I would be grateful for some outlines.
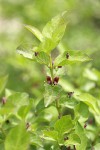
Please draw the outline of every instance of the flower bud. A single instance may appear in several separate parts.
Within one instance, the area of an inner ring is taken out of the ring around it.
[[[47,76],[46,80],[47,78],[47,83],[51,85],[52,83],[51,77],[50,76]]]
[[[8,119],[4,122],[7,124],[11,123],[10,122]]]
[[[38,56],[38,52],[33,53],[36,55],[34,56]]]
[[[74,150],[76,150],[75,144],[74,146]]]
[[[26,124],[26,129],[29,129],[30,125],[28,121]]]
[[[67,60],[68,58],[69,60],[69,56],[70,56],[68,52],[66,55]]]
[[[87,124],[85,122],[84,128],[88,127],[87,126]]]
[[[64,137],[64,141],[68,140],[68,137]]]
[[[70,145],[69,147],[68,145],[67,150],[71,150]]]
[[[58,66],[58,68],[62,68],[62,66]]]
[[[68,92],[67,94],[69,99],[70,98],[73,96],[74,92]]]
[[[56,85],[58,84],[59,78],[60,77],[55,77],[53,80],[53,84]]]
[[[6,104],[6,97],[3,97],[2,99],[2,103],[3,105]]]

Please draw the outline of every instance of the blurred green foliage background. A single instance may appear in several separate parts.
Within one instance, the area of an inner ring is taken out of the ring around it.
[[[33,40],[36,40],[34,36],[25,29],[24,30],[23,24],[27,24],[32,25],[42,30],[43,26],[54,16],[66,10],[68,11],[67,15],[68,25],[64,36],[62,40],[63,46],[67,49],[86,50],[86,53],[93,59],[91,62],[79,65],[73,65],[76,67],[68,67],[66,70],[64,67],[64,72],[61,78],[65,79],[67,83],[66,86],[72,85],[76,88],[78,88],[83,91],[90,92],[95,96],[100,97],[99,91],[100,85],[100,26],[100,0],[1,0],[0,3],[0,76],[8,75],[8,80],[6,88],[17,91],[22,91],[30,93],[34,98],[41,97],[43,92],[43,86],[46,72],[44,66],[35,63],[24,58],[16,53],[16,48],[20,43],[25,42],[32,43]],[[67,75],[64,74],[67,72]]]

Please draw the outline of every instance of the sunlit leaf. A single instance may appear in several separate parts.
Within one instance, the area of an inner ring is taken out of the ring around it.
[[[95,150],[99,150],[100,148],[100,143],[97,143],[94,147]]]
[[[17,113],[18,109],[22,106],[24,106],[29,105],[29,101],[28,98],[29,98],[27,93],[23,93],[17,92],[11,95],[7,98],[6,104],[1,107],[0,112],[2,114],[8,114],[12,112],[15,113]]]
[[[73,134],[73,133],[69,135],[71,136],[69,136],[67,141],[66,139],[65,145],[77,145],[81,144],[81,142],[80,137],[76,134],[75,133]]]
[[[59,66],[70,65],[76,63],[84,62],[92,60],[85,54],[84,53],[82,50],[67,50],[62,54],[61,54],[56,58],[54,64],[56,65],[54,66]]]
[[[30,138],[29,134],[26,129],[25,127],[25,123],[22,123],[17,126],[11,129],[6,138],[5,143],[5,150],[19,150],[17,149],[22,150],[27,150],[28,146],[29,146],[29,142]]]
[[[81,141],[80,145],[76,145],[76,149],[79,150],[86,150],[87,144],[87,138],[85,134],[83,129],[79,123],[77,122],[75,129],[75,132],[79,137]]]
[[[42,50],[41,53],[40,51],[36,57],[36,61],[41,64],[49,65],[50,61],[50,56],[44,52]]]
[[[95,110],[95,113],[99,115],[100,114],[100,110],[98,106],[97,99],[91,95],[87,93],[81,93],[83,94],[76,95],[75,98],[81,101],[82,101],[89,106],[89,108],[93,110],[94,112]]]
[[[74,109],[75,113],[75,117],[78,117],[81,122],[85,122],[88,118],[89,116],[89,112],[88,107],[85,103],[81,102],[80,103],[76,105]]]
[[[50,104],[58,98],[59,98],[60,94],[62,90],[62,89],[59,85],[55,86],[52,86],[48,84],[45,84],[45,90],[44,97],[44,101],[45,107],[49,106]]]
[[[52,50],[57,46],[64,34],[66,26],[65,16],[66,12],[63,13],[55,17],[50,21],[49,21],[43,29],[42,34],[44,38],[43,42],[40,44],[39,49],[41,49],[46,52],[49,53],[50,53],[51,49]]]
[[[65,133],[67,133],[72,129],[74,125],[72,120],[71,117],[72,116],[66,115],[68,116],[63,116],[55,123],[55,127],[54,127],[56,131],[58,131],[59,134],[62,135]]]
[[[34,52],[36,49],[37,51],[37,47],[33,45],[25,43],[24,43],[20,45],[16,48],[18,54],[19,54],[25,57],[26,58],[34,60],[35,57]]]
[[[30,25],[24,25],[26,29],[27,29],[31,32],[42,42],[43,40],[43,36],[41,32],[35,27]]]
[[[57,141],[58,139],[58,132],[56,131],[43,131],[44,137],[46,140],[50,140]]]

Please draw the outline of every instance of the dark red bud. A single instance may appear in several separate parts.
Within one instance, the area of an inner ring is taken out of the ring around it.
[[[30,125],[27,121],[26,125],[26,129],[27,129],[31,126]]]
[[[8,120],[6,120],[5,123],[8,124],[11,122]]]
[[[68,148],[67,146],[67,150],[71,150],[70,145]]]
[[[38,52],[33,53],[36,55],[34,56],[38,56]]]
[[[62,66],[58,66],[58,68],[62,68]]]
[[[56,85],[58,84],[59,78],[60,77],[55,77],[53,80],[53,84]]]
[[[73,96],[74,92],[68,92],[67,94],[69,99],[70,98]]]
[[[68,52],[66,55],[67,60],[68,58],[69,60],[69,56],[70,56]]]
[[[70,98],[73,96],[74,92],[68,92],[67,94],[69,99]]]
[[[50,76],[47,76],[46,80],[47,78],[47,83],[51,85],[52,83],[51,77]]]
[[[74,146],[74,150],[76,150],[75,144]]]
[[[68,137],[64,137],[64,141],[68,140]]]
[[[87,124],[85,124],[84,127],[85,129],[87,126]]]
[[[2,104],[4,105],[6,102],[6,98],[4,96],[2,99]]]

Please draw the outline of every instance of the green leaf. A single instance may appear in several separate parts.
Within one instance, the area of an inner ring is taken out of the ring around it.
[[[44,109],[45,107],[44,103],[44,99],[41,99],[36,106],[36,112],[38,112]]]
[[[24,43],[20,45],[16,48],[18,54],[19,54],[25,57],[26,58],[33,60],[35,59],[34,51],[37,51],[37,47],[33,45],[25,43]]]
[[[43,147],[43,144],[41,138],[40,138],[38,133],[36,131],[33,135],[33,133],[30,134],[30,139],[31,137],[30,141],[31,145],[40,146],[38,147]]]
[[[70,134],[70,136],[69,136],[67,141],[66,139],[65,145],[77,145],[81,144],[81,142],[80,138],[77,134],[73,133],[75,134]]]
[[[42,43],[43,40],[43,36],[41,32],[35,27],[30,25],[24,25],[24,27],[34,34]]]
[[[44,99],[44,103],[45,107],[47,107],[61,95],[58,94],[60,94],[62,90],[61,86],[57,85],[58,86],[52,86],[48,84],[45,84],[45,88]]]
[[[79,95],[74,96],[76,97],[75,98],[81,101],[82,101],[89,106],[90,109],[94,112],[99,115],[100,114],[100,110],[98,106],[97,99],[95,98],[91,95],[87,93],[83,93]]]
[[[41,44],[40,43],[39,49],[41,49],[46,52],[49,53],[50,53],[51,49],[52,50],[57,46],[64,34],[66,26],[66,22],[64,18],[66,17],[64,17],[66,13],[67,12],[63,12],[63,13],[55,17],[50,21],[47,23],[42,32],[42,34],[44,38],[44,39]]]
[[[22,150],[27,150],[29,145],[30,139],[29,133],[27,131],[25,127],[25,123],[22,123],[17,126],[11,129],[6,138],[5,143],[5,150],[19,150],[17,149]]]
[[[1,94],[5,87],[8,79],[8,75],[0,77],[0,94]]]
[[[72,98],[68,98],[67,93],[65,96],[65,92],[61,97],[59,102],[61,106],[69,108],[74,109],[78,102],[77,103],[76,99]]]
[[[58,132],[56,131],[43,131],[44,137],[47,141],[48,140],[57,141],[58,139]]]
[[[6,104],[1,107],[0,112],[2,114],[8,114],[12,112],[15,113],[17,113],[18,109],[22,106],[29,105],[29,99],[27,98],[29,98],[27,93],[23,93],[17,92],[13,94],[8,97],[7,100]]]
[[[30,110],[32,106],[31,105],[25,106],[27,105],[23,106],[19,109],[18,114],[20,117],[25,118],[28,113]]]
[[[98,143],[94,146],[94,150],[99,150],[100,148],[100,143]]]
[[[50,56],[44,52],[42,50],[41,53],[40,51],[36,57],[36,61],[41,64],[49,65],[50,60]]]
[[[76,145],[76,149],[79,150],[86,150],[87,144],[87,138],[85,134],[83,129],[79,123],[77,122],[75,129],[75,133],[79,136],[81,140],[81,144],[80,145]]]
[[[33,105],[33,99],[29,99],[29,101],[27,98],[28,103],[20,107],[18,111],[18,115],[23,118],[25,118],[31,109]]]
[[[86,54],[83,54],[85,53],[81,50],[69,50],[65,51],[62,55],[61,53],[55,60],[54,64],[55,66],[59,66],[70,65],[75,63],[84,62],[91,60]],[[69,58],[66,58],[66,55],[68,52]]]
[[[85,68],[84,73],[83,72],[84,77],[88,78],[90,80],[94,81],[98,81],[100,77],[98,77],[96,73],[95,73],[93,68],[92,70],[88,68]]]
[[[80,122],[83,122],[87,120],[89,116],[89,112],[88,107],[85,103],[81,102],[80,103],[76,105],[74,110],[75,112],[75,117],[78,117]]]
[[[57,132],[58,130],[59,135],[63,135],[64,133],[68,133],[74,126],[73,122],[71,118],[71,116],[67,115],[62,117],[60,118],[62,119],[57,120],[56,124],[55,122],[55,127],[54,127]]]

